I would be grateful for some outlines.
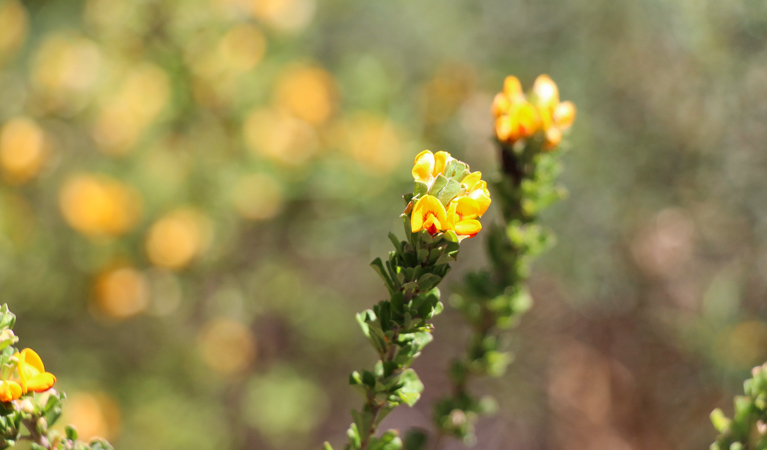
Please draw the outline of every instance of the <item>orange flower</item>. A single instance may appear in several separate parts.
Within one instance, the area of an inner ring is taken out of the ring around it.
[[[22,390],[21,386],[17,383],[13,381],[2,380],[0,383],[0,402],[9,402],[18,398],[22,395]]]
[[[14,355],[18,360],[19,383],[23,394],[29,391],[42,392],[52,387],[56,381],[56,378],[52,373],[46,372],[42,361],[38,354],[33,350],[28,348]]]
[[[426,229],[429,233],[433,235],[448,229],[447,225],[448,223],[446,210],[444,206],[436,197],[429,195],[425,195],[416,202],[411,215],[411,229],[413,233]]]
[[[496,119],[495,124],[495,132],[497,139],[503,143],[512,144],[518,141],[525,140],[537,135],[543,142],[543,150],[553,150],[560,144],[562,137],[562,131],[570,127],[575,119],[575,105],[570,101],[559,103],[559,91],[555,82],[547,75],[543,74],[536,79],[532,89],[530,100],[526,98],[516,77],[510,76],[505,79],[503,91],[497,94],[492,105],[492,111]]]

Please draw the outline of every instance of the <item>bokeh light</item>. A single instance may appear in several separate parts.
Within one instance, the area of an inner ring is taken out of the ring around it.
[[[114,237],[125,233],[131,229],[139,219],[141,211],[141,200],[137,192],[130,187],[109,176],[83,173],[69,177],[62,186],[59,195],[59,205],[62,213],[68,224],[78,231],[90,237]]]
[[[112,441],[119,436],[121,429],[121,414],[119,406],[116,400],[104,392],[86,392],[78,391],[70,394],[67,399],[65,413],[63,420],[74,425],[78,431],[80,439],[87,441],[95,437],[101,437]]]
[[[149,230],[146,240],[146,251],[149,259],[155,266],[173,269],[180,269],[191,263],[193,259],[201,254],[207,246],[210,238],[209,222],[199,211],[189,208],[180,208],[169,213],[154,223]]]
[[[27,118],[20,117],[8,121],[0,129],[0,168],[6,180],[15,184],[24,183],[38,174],[41,170],[50,153],[50,144],[42,128],[35,122]]]
[[[230,319],[218,318],[210,321],[202,328],[197,338],[197,343],[201,357],[207,366],[214,371],[222,375],[235,375],[240,374],[254,362],[256,355],[256,342],[253,333],[241,323]]]
[[[95,306],[100,313],[113,319],[124,319],[139,314],[147,308],[149,301],[149,287],[145,276],[133,267],[125,266],[119,266],[104,271],[98,276],[95,282],[94,293]]]

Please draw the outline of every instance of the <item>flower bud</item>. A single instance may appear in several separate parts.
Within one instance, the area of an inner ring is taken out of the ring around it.
[[[35,410],[35,406],[33,402],[28,398],[26,398],[21,402],[20,407],[21,411],[26,412],[24,413],[32,414]]]

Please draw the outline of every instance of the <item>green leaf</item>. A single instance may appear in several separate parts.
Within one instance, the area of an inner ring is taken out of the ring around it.
[[[68,439],[73,440],[73,441],[78,439],[78,433],[75,427],[69,424],[65,426],[65,434],[67,438]]]
[[[712,411],[710,415],[710,419],[715,429],[721,433],[725,433],[729,428],[731,421],[730,419],[726,417],[722,410],[717,408]]]
[[[15,325],[16,317],[10,310],[7,304],[3,304],[0,308],[0,330],[8,328],[11,329]]]
[[[447,206],[450,201],[457,196],[460,191],[461,187],[460,183],[456,181],[451,179],[443,189],[438,193],[437,197],[443,205]]]
[[[442,236],[446,240],[453,243],[459,243],[459,240],[457,235],[453,230],[449,230],[445,232],[444,232]]]
[[[441,282],[442,278],[434,274],[430,273],[425,273],[418,279],[418,283],[420,290],[425,291],[429,291]]]
[[[396,251],[401,253],[403,251],[402,248],[403,242],[399,240],[395,234],[391,232],[388,235],[389,238],[396,250]]]
[[[383,434],[380,438],[372,438],[368,446],[369,450],[398,450],[402,449],[402,443],[396,431],[392,430],[388,430],[387,432]]]
[[[404,442],[404,450],[425,450],[427,445],[428,437],[427,433],[424,430],[416,428],[408,431],[405,437]]]
[[[364,411],[360,412],[353,409],[351,412],[354,421],[361,436],[366,436],[370,434],[373,423],[375,414],[366,407]]]
[[[326,440],[323,445],[323,450],[333,450],[332,446]]]
[[[448,183],[449,180],[441,174],[436,178],[431,186],[428,191],[428,194],[437,197],[442,190]]]
[[[387,273],[383,263],[380,257],[372,261],[370,265],[378,274],[384,282],[387,288],[391,293],[396,291],[396,287],[394,283]]]
[[[397,394],[398,397],[409,406],[413,406],[417,402],[424,387],[421,381],[418,377],[415,371],[411,369],[406,369],[400,376],[400,382],[403,382],[402,387],[398,389]]]
[[[420,197],[427,194],[429,188],[427,184],[423,182],[419,181],[415,181],[414,192],[414,196],[412,197]],[[408,202],[409,204],[409,199]]]
[[[367,398],[369,388],[363,383],[362,376],[355,370],[349,377],[349,384],[358,392],[364,397],[362,398]]]
[[[361,439],[358,428],[355,423],[352,423],[347,431],[347,435],[350,443],[354,449],[359,449],[361,446]]]

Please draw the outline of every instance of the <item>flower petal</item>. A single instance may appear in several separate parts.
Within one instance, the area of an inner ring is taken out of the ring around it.
[[[484,215],[488,208],[491,202],[489,189],[488,191],[487,187],[487,183],[484,181],[478,181],[469,193],[468,196],[476,201],[478,205],[479,209],[479,216]]]
[[[455,231],[457,235],[467,235],[470,237],[472,237],[478,233],[482,228],[481,224],[478,220],[474,219],[468,220],[463,220],[455,224]]]
[[[513,122],[510,116],[506,115],[500,117],[496,119],[495,124],[495,132],[498,140],[502,142],[507,142],[510,140],[512,133],[512,126]]]
[[[426,228],[431,232],[444,230],[447,222],[447,213],[443,205],[436,197],[428,195],[422,197],[416,202],[411,215],[411,229],[414,234]]]
[[[18,360],[19,385],[24,394],[30,390],[37,392],[43,391],[49,388],[55,383],[56,379],[52,374],[46,372],[42,361],[38,354],[33,350],[28,348],[14,355]]]
[[[533,105],[528,102],[524,102],[514,107],[511,115],[512,119],[512,129],[510,138],[515,141],[533,136],[537,131],[539,127],[540,119],[538,111]]]
[[[416,156],[412,173],[413,176],[416,181],[421,181],[427,183],[431,180],[431,176],[434,170],[435,162],[434,155],[428,150],[424,150]]]
[[[464,196],[454,200],[454,202],[456,205],[455,211],[459,216],[462,220],[469,219],[474,219],[479,216],[479,206],[477,201],[469,197]]]
[[[492,107],[492,112],[495,117],[499,117],[505,114],[507,114],[511,103],[508,97],[503,93],[497,93],[493,100]]]
[[[558,88],[554,81],[546,74],[542,74],[534,81],[533,90],[537,97],[539,106],[544,105],[553,107],[559,103],[559,95]]]
[[[22,390],[21,386],[17,383],[13,381],[0,381],[0,402],[9,402],[18,398],[22,395]]]
[[[22,351],[21,353],[28,372],[31,373],[40,373],[45,372],[44,365],[40,357],[33,349],[27,348]]]
[[[560,129],[556,127],[553,127],[546,130],[544,144],[544,149],[548,151],[554,150],[558,147],[562,140],[562,133]]]
[[[440,151],[435,154],[435,163],[433,175],[435,177],[440,174],[444,173],[447,162],[452,158],[449,153],[444,151]]]
[[[481,172],[478,171],[471,173],[464,177],[460,182],[466,186],[467,190],[471,190],[481,179]]]
[[[56,378],[52,373],[45,372],[32,377],[27,380],[27,389],[36,392],[42,392],[50,388],[56,383]]]
[[[520,98],[525,98],[522,89],[521,84],[518,78],[510,75],[505,78],[504,82],[503,93],[506,97],[512,101],[516,100]]]
[[[576,114],[576,108],[574,104],[570,101],[566,101],[558,104],[554,111],[553,117],[555,125],[561,129],[564,130],[570,127],[574,121]]]

